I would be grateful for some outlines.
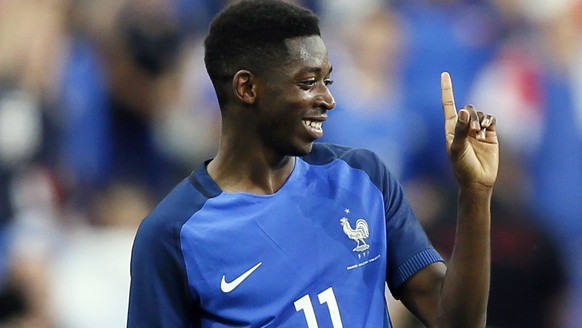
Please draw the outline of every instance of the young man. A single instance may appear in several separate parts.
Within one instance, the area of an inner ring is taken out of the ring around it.
[[[373,153],[362,149],[353,149],[314,142],[323,135],[322,124],[335,103],[328,87],[332,68],[319,31],[317,17],[305,9],[276,0],[244,0],[227,8],[214,19],[205,43],[207,70],[215,87],[223,119],[221,141],[216,157],[202,164],[191,176],[180,183],[142,223],[135,239],[131,269],[132,277],[128,327],[391,327],[384,297],[385,281],[396,296],[427,325],[433,327],[484,327],[489,283],[489,259],[490,199],[497,172],[498,150],[494,117],[477,112],[471,105],[456,112],[449,75],[441,76],[447,146],[460,188],[456,246],[447,267],[431,245],[406,200],[398,183]]]

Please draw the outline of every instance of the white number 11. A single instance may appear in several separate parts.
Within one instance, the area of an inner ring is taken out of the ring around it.
[[[332,288],[331,287],[318,294],[319,303],[322,304],[327,303],[328,309],[332,322],[333,328],[343,328],[340,314],[336,299]],[[308,328],[318,328],[318,326],[313,306],[309,294],[307,294],[302,297],[296,301],[294,303],[296,311],[303,311],[307,322]]]

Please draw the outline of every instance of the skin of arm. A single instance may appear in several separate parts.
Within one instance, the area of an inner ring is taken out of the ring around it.
[[[444,72],[441,77],[442,104],[445,120],[446,146],[459,187],[457,219],[457,227],[455,237],[455,245],[448,264],[436,263],[428,266],[409,279],[400,290],[400,296],[404,304],[428,327],[485,327],[490,278],[490,231],[491,219],[490,206],[492,194],[498,171],[499,151],[495,118],[477,111],[473,106],[469,105],[456,112],[450,75]]]

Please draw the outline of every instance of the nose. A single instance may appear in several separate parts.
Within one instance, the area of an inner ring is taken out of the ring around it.
[[[321,92],[316,99],[316,106],[326,110],[331,110],[335,107],[336,103],[331,91],[327,85],[323,85],[322,88]]]

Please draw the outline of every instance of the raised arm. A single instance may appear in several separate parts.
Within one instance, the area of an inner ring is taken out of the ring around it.
[[[490,278],[490,206],[493,187],[497,177],[499,152],[495,118],[477,111],[473,106],[469,105],[456,112],[451,80],[449,73],[443,73],[441,77],[442,103],[445,121],[446,147],[459,187],[457,225],[454,248],[446,268],[440,263],[430,265],[415,275],[403,286],[401,296],[403,303],[425,323],[430,327],[485,327]]]

